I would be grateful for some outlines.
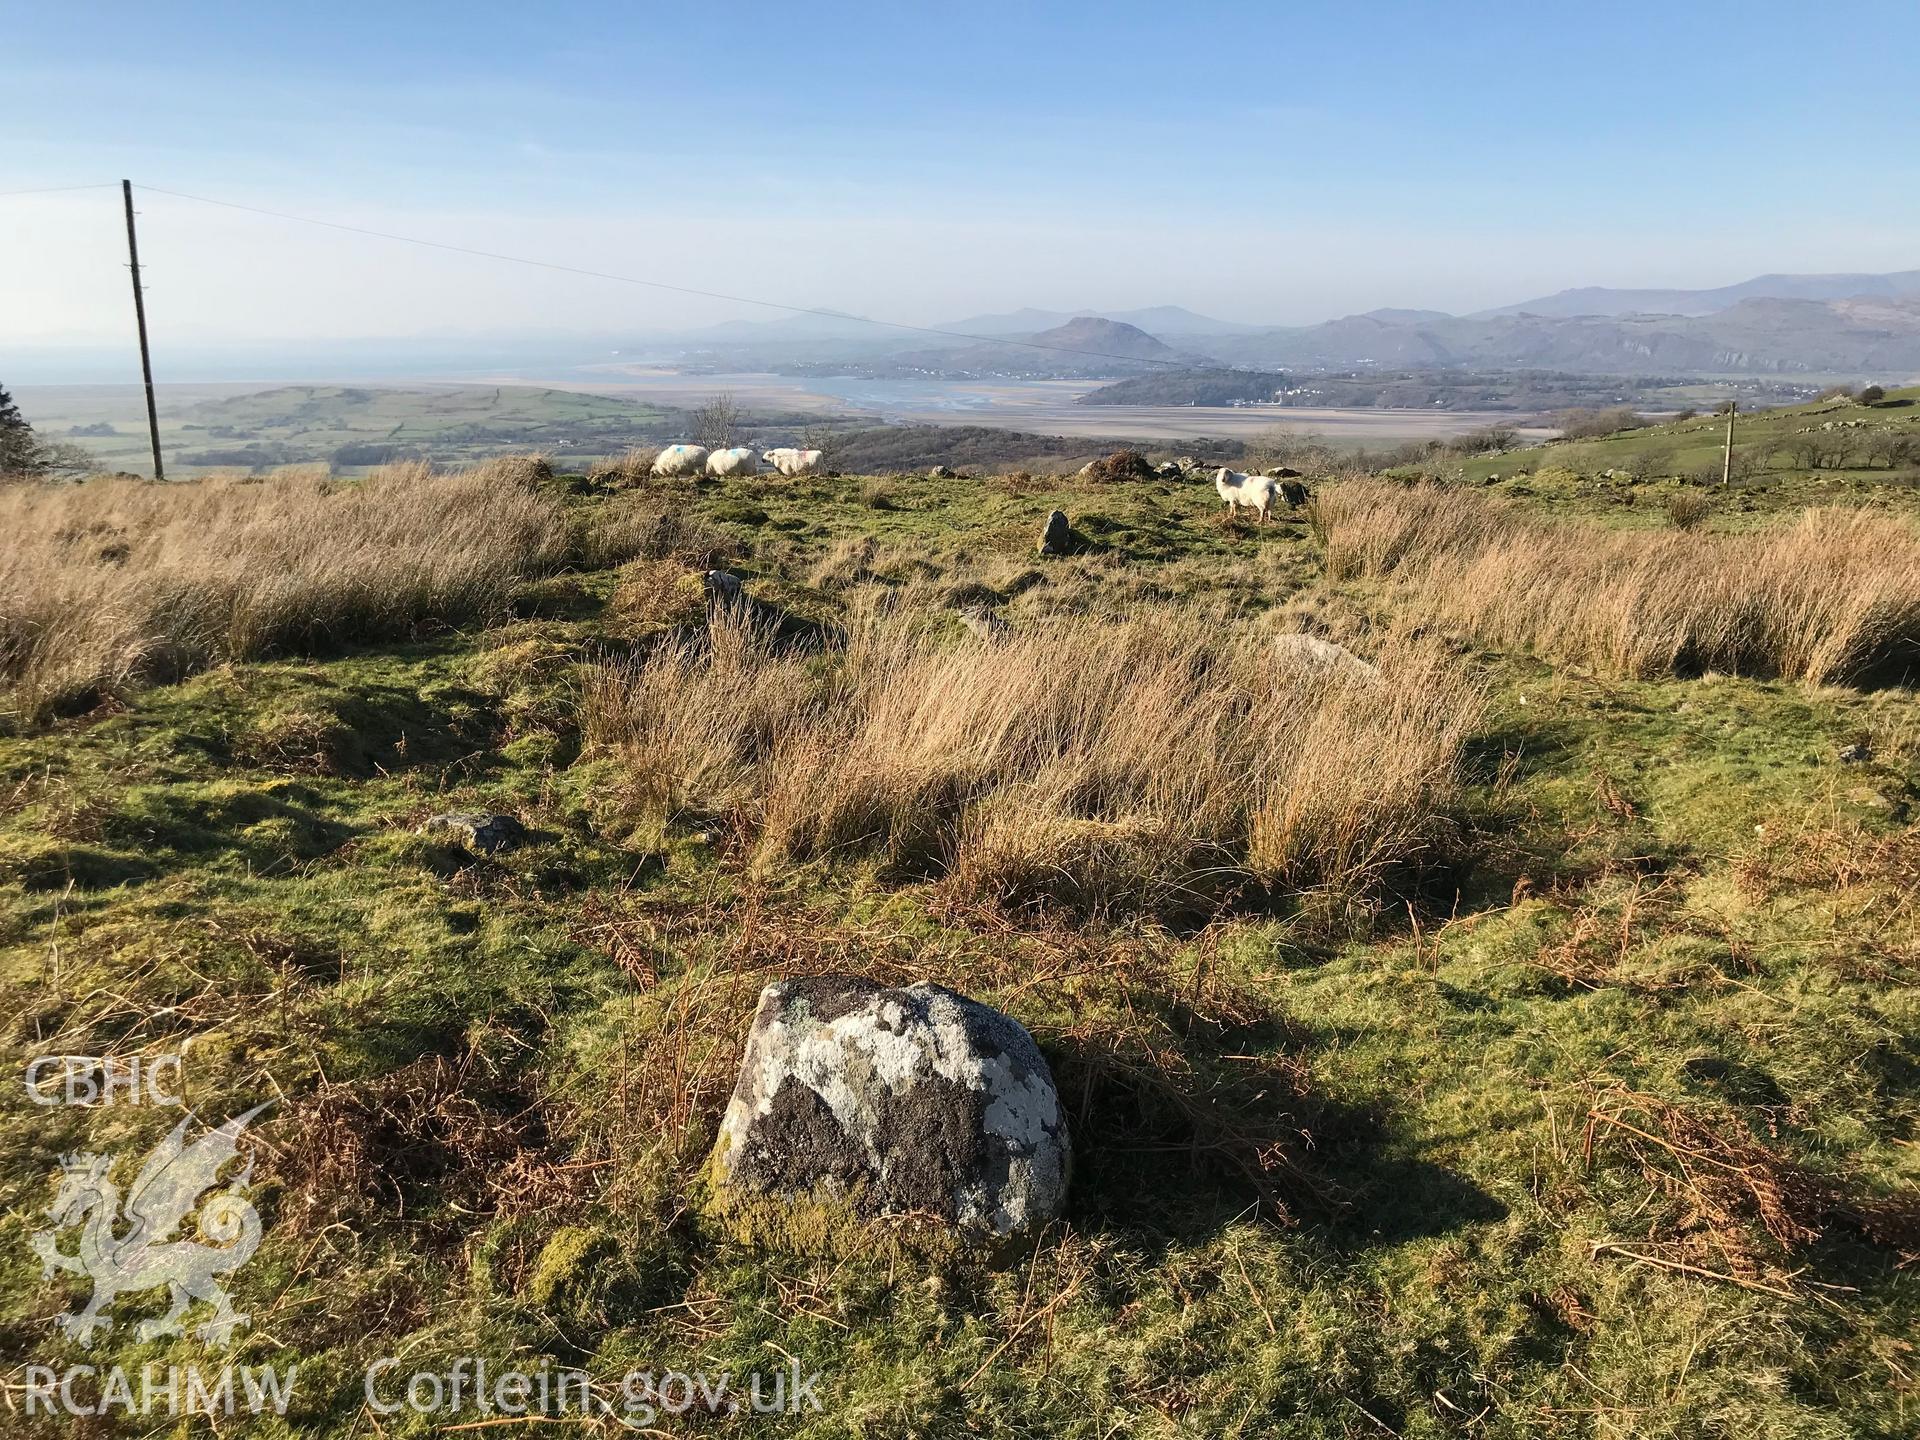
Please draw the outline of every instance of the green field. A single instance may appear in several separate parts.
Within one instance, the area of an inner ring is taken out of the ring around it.
[[[206,1116],[273,1100],[255,1187],[267,1239],[233,1288],[252,1319],[234,1358],[299,1367],[297,1401],[283,1422],[220,1422],[213,1433],[319,1436],[624,1432],[614,1426],[371,1414],[361,1384],[370,1358],[403,1352],[412,1371],[478,1355],[503,1368],[820,1370],[822,1414],[661,1417],[652,1433],[698,1435],[1910,1437],[1920,1425],[1920,1239],[1911,1203],[1920,1180],[1920,713],[1911,684],[1810,686],[1757,674],[1624,675],[1491,647],[1469,631],[1434,637],[1487,685],[1445,871],[1368,902],[1227,899],[1203,916],[982,905],[858,850],[769,867],[711,814],[648,819],[619,760],[583,735],[580,704],[597,668],[700,616],[691,572],[723,562],[764,602],[825,622],[879,606],[958,644],[957,604],[990,600],[1015,627],[1169,611],[1226,625],[1319,626],[1363,651],[1416,616],[1378,579],[1330,580],[1307,520],[1228,524],[1209,485],[924,479],[725,480],[663,494],[605,491],[566,475],[542,482],[582,527],[655,506],[679,525],[670,546],[521,579],[504,624],[424,625],[408,638],[232,662],[0,737],[0,981],[10,1065],[40,1053],[187,1049],[188,1098]],[[692,1192],[761,976],[837,968],[951,981],[1027,1023],[1065,1081],[1081,1140],[1069,1215],[1008,1268],[753,1253],[702,1228]],[[189,1361],[198,1347],[115,1331],[90,1352],[50,1329],[85,1287],[43,1276],[28,1247],[64,1151],[151,1146],[172,1114],[36,1110],[11,1086],[0,1154],[0,1336],[11,1365]],[[1522,511],[1628,530],[1667,524],[1663,499],[1715,453],[1720,421],[1461,461],[1472,490],[1506,494]],[[1828,503],[1920,519],[1920,492],[1904,470],[1757,468],[1712,504],[1702,541]],[[509,810],[536,831],[528,847],[483,859],[417,829],[441,810]],[[1914,428],[1913,396],[1882,410],[1805,410],[1738,422],[1743,447],[1843,417]],[[330,442],[424,423],[329,394],[317,423]],[[317,433],[283,391],[217,412],[287,438]],[[1051,508],[1070,514],[1083,552],[1038,560],[1033,539]],[[495,402],[462,397],[438,417],[450,435],[503,420]],[[1651,445],[1673,462],[1635,485],[1599,478]],[[570,424],[546,393],[524,397],[526,423]],[[8,1434],[78,1433],[18,1417]],[[87,1434],[155,1433],[109,1419]],[[579,396],[581,426],[611,416]]]
[[[1655,500],[1682,484],[1710,494],[1725,525],[1736,525],[1812,504],[1855,503],[1920,483],[1920,390],[1894,391],[1879,405],[1862,406],[1843,399],[1735,416],[1732,482],[1721,489],[1727,426],[1725,416],[1708,414],[1595,439],[1560,441],[1466,461],[1457,468],[1462,479],[1553,501],[1560,511],[1607,516],[1619,523],[1660,523],[1663,518]],[[1908,447],[1894,459],[1877,448],[1892,438]]]
[[[241,386],[162,386],[161,439],[170,475],[185,477],[213,470],[270,468],[281,464],[330,463],[351,474],[381,459],[422,455],[453,464],[514,450],[547,450],[560,457],[615,455],[629,446],[666,441],[685,422],[684,412],[640,402],[572,391],[511,386],[299,386],[265,388]],[[150,472],[151,459],[145,421],[136,392],[95,393],[94,387],[53,387],[42,396],[28,391],[29,418],[48,439],[66,439],[86,449],[105,468]],[[105,424],[115,431],[111,436],[64,432]]]

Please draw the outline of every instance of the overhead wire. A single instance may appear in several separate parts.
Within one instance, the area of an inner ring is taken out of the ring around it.
[[[94,183],[0,191],[0,199],[106,188],[116,188],[116,182],[96,182]]]
[[[1090,358],[1181,369],[1191,368],[1189,361],[1124,355],[1026,339],[987,335],[919,325],[717,291],[439,241],[179,191],[135,182],[136,189],[177,199],[436,250],[690,296],[881,327],[897,331]]]

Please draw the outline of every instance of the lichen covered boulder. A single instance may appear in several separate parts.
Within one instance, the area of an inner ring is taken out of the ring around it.
[[[1029,1034],[1008,1016],[934,984],[891,989],[854,976],[830,975],[787,980],[763,990],[709,1169],[708,1215],[745,1243],[819,1254],[855,1254],[890,1245],[931,1252],[1017,1248],[1062,1211],[1071,1157],[1066,1122],[1049,1068]]]

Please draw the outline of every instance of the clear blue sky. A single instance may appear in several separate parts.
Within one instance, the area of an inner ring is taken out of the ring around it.
[[[1302,322],[1386,304],[1468,310],[1574,284],[1717,284],[1765,270],[1920,268],[1920,54],[1913,2],[1811,8],[1803,3],[1231,5],[599,4],[7,4],[0,11],[0,190],[117,178],[719,289],[932,322],[984,308],[1181,303],[1242,319]],[[205,335],[395,333],[692,323],[752,314],[444,259],[149,198],[156,302]],[[111,194],[0,203],[0,323],[42,340],[119,331],[121,296],[93,297],[111,248]]]

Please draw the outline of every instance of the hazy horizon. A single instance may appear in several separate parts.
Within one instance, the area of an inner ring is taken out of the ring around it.
[[[1017,308],[1120,310],[1173,304],[1233,322],[1294,326],[1387,306],[1469,312],[1575,286],[1710,287],[1769,271],[1889,271],[1920,265],[1920,174],[1897,145],[1920,109],[1891,46],[1861,46],[1877,6],[1854,6],[1845,29],[1809,31],[1786,6],[1623,7],[1582,17],[1501,6],[1475,26],[1408,4],[1356,31],[1340,17],[1204,6],[1174,15],[1145,7],[947,18],[857,5],[824,17],[759,6],[700,15],[575,4],[530,11],[481,4],[454,26],[430,12],[347,5],[310,17],[219,5],[167,16],[124,5],[15,15],[0,68],[0,109],[16,139],[0,163],[0,192],[92,183],[101,189],[0,197],[0,342],[14,348],[123,345],[129,324],[117,179],[550,263],[922,325]],[[147,191],[138,194],[152,324],[164,345],[656,335],[781,313],[307,226]]]

